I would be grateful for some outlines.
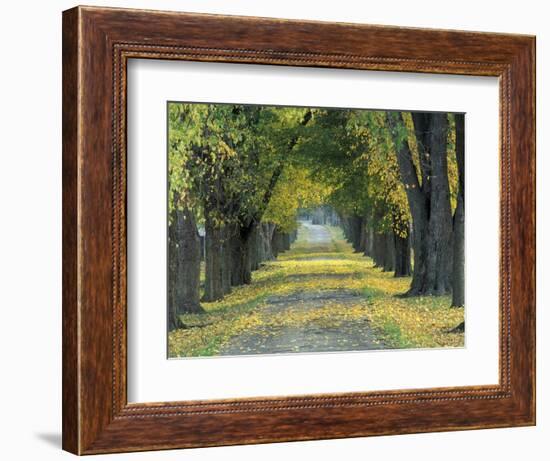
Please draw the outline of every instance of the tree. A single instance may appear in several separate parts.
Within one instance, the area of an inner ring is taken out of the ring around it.
[[[169,268],[168,293],[169,329],[183,327],[178,316],[183,313],[199,313],[203,311],[199,301],[200,257],[200,245],[193,207],[197,205],[191,185],[191,181],[185,181],[193,162],[193,155],[187,148],[189,132],[176,129],[178,125],[187,121],[186,117],[192,114],[179,111],[169,110],[169,151],[168,210],[168,260]]]
[[[183,327],[177,315],[184,313],[199,313],[203,312],[199,299],[200,259],[200,242],[193,214],[188,208],[178,208],[172,209],[172,218],[169,227],[169,309],[170,312],[169,323],[170,329]]]
[[[406,192],[413,224],[414,269],[412,283],[407,295],[438,295],[449,293],[451,289],[452,245],[452,225],[447,158],[447,135],[448,128],[447,113],[412,113],[413,134],[406,127],[406,115],[397,113],[387,112],[386,121],[392,135],[402,181]],[[420,176],[412,154],[411,144],[418,153]]]
[[[256,242],[257,228],[260,224],[275,192],[276,187],[282,175],[285,168],[292,164],[292,154],[294,149],[299,142],[303,129],[308,123],[311,118],[311,111],[307,109],[287,108],[274,108],[268,107],[260,109],[252,134],[253,143],[249,146],[251,155],[244,157],[251,159],[245,166],[249,176],[249,184],[246,205],[241,207],[237,226],[232,238],[233,258],[233,273],[232,280],[234,285],[247,284],[251,282],[252,259],[253,251],[252,247]]]
[[[274,191],[273,196],[265,212],[263,219],[267,222],[274,224],[282,233],[290,234],[297,229],[297,217],[300,209],[315,208],[324,204],[330,194],[330,188],[312,176],[310,170],[302,164],[290,164],[283,172]]]
[[[292,163],[292,151],[299,141],[301,128],[306,125],[311,117],[311,112],[306,109],[214,104],[195,104],[173,103],[169,105],[171,152],[170,160],[171,198],[176,190],[188,202],[198,221],[205,225],[205,279],[203,301],[212,301],[220,299],[230,290],[230,286],[250,283],[252,270],[259,266],[257,246],[260,234],[258,227],[262,221],[284,169]]]
[[[464,135],[465,123],[465,118],[464,114],[455,114],[456,132],[456,155],[458,170],[458,185],[457,202],[453,219],[453,258],[452,291],[452,306],[464,306],[464,290],[465,276],[464,271],[465,255],[464,244],[465,234],[464,230],[465,218],[465,185],[464,181],[465,171],[465,139]]]

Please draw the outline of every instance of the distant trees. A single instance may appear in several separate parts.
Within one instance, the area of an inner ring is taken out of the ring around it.
[[[311,134],[308,145],[304,143],[304,157],[310,159],[310,167],[316,176],[331,185],[332,191],[327,201],[340,213],[343,230],[355,250],[372,258],[377,266],[386,271],[393,271],[396,277],[409,276],[411,272],[410,227],[410,218],[406,195],[401,181],[393,144],[385,120],[385,112],[367,111],[339,111],[320,109],[315,112],[315,123],[317,130]]]
[[[356,252],[362,252],[373,259],[376,265],[386,271],[393,271],[396,277],[413,275],[407,296],[453,294],[453,305],[464,305],[464,114],[376,111],[341,111],[321,109],[315,111],[315,120],[304,157],[311,158],[311,168],[316,176],[333,186],[328,202],[341,214],[344,232]],[[411,263],[411,249],[415,259]]]
[[[252,271],[287,248],[296,234],[298,212],[304,208],[326,205],[338,213],[338,220],[354,250],[372,258],[376,265],[398,277],[413,275],[408,295],[436,295],[453,293],[453,305],[464,305],[464,116],[439,113],[419,113],[210,104],[170,103],[169,108],[169,214],[169,296],[171,327],[178,327],[177,314],[201,311],[199,296],[200,250],[197,227],[205,228],[205,257],[203,301],[214,301],[222,298],[235,286],[250,283]]]

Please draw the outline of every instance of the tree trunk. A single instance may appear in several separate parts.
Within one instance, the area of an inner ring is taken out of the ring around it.
[[[260,223],[257,228],[256,237],[256,252],[258,269],[262,262],[266,260],[266,251],[264,237],[264,231],[265,223]]]
[[[447,115],[440,113],[413,113],[413,119],[419,152],[422,182],[420,185],[416,167],[412,159],[412,153],[407,142],[399,139],[397,125],[399,121],[394,114],[388,113],[386,120],[394,138],[401,178],[405,187],[413,224],[414,271],[408,295],[437,295],[450,293],[450,277],[452,257],[452,222],[447,167]]]
[[[373,228],[371,224],[367,219],[368,218],[364,218],[366,223],[365,242],[365,246],[364,255],[367,256],[371,257],[373,256],[374,246],[374,232]]]
[[[453,265],[452,288],[452,306],[464,306],[464,293],[465,275],[464,271],[465,257],[465,251],[464,244],[465,232],[464,228],[465,222],[465,190],[464,190],[465,147],[464,130],[465,118],[464,114],[455,114],[456,132],[456,154],[459,180],[458,189],[457,204],[453,219]]]
[[[214,223],[209,212],[205,210],[205,245],[206,249],[205,268],[205,285],[203,301],[210,302],[222,299],[224,295],[223,280],[223,262],[224,258],[223,243],[224,238],[222,228]]]
[[[290,248],[290,247],[295,241],[297,237],[297,230],[294,230],[289,233],[289,250]]]
[[[284,250],[286,251],[290,250],[291,241],[290,234],[288,233],[283,233],[283,242]]]
[[[243,284],[242,277],[241,279],[242,271],[241,267],[242,263],[241,255],[242,251],[242,243],[238,234],[238,226],[233,232],[230,239],[231,257],[231,264],[232,268],[231,275],[231,286],[238,286]]]
[[[343,233],[344,236],[347,242],[351,243],[351,235],[350,228],[349,217],[342,215],[341,218],[341,226]]]
[[[250,245],[253,223],[248,226],[239,226],[231,239],[232,257],[232,262],[231,285],[236,286],[250,284],[252,279],[251,272],[251,254]]]
[[[405,238],[395,234],[395,277],[406,277],[411,275],[411,255],[410,236],[408,233]]]
[[[258,240],[259,236],[258,225],[254,225],[250,236],[248,240],[249,251],[249,255],[251,271],[259,270],[259,249]]]
[[[465,332],[465,322],[463,321],[455,327],[448,331],[450,333],[461,333]]]
[[[385,242],[385,248],[383,256],[383,271],[386,272],[395,271],[395,244],[394,235],[393,231],[388,231],[383,234],[384,244]]]
[[[222,258],[221,262],[222,266],[222,291],[224,295],[231,292],[231,278],[232,266],[231,243],[231,230],[229,226],[224,226],[222,229]]]
[[[284,251],[283,236],[283,235],[275,225],[275,227],[272,239],[272,250],[275,258],[282,252]]]
[[[170,331],[172,331],[178,329],[186,328],[185,324],[182,322],[179,316],[175,310],[169,308],[168,329]]]
[[[273,257],[273,260],[277,258],[279,253],[278,242],[278,232],[276,226],[275,227],[274,225],[273,230],[271,237],[271,244],[270,244]]]
[[[265,260],[273,260],[275,257],[273,253],[272,246],[273,234],[276,226],[272,223],[263,223],[261,228],[262,232],[262,237],[264,248]]]
[[[348,218],[349,228],[349,237],[348,239],[352,245],[354,252],[360,252],[365,250],[362,250],[361,238],[362,218],[356,215],[353,215]]]
[[[189,209],[173,210],[171,222],[169,226],[169,288],[168,292],[169,310],[169,329],[182,327],[178,315],[184,313],[198,313],[203,312],[199,299],[200,261],[200,241],[194,217]]]
[[[428,229],[427,262],[425,294],[442,295],[451,292],[452,244],[452,216],[450,202],[450,195],[448,179],[447,154],[447,113],[431,113],[429,140],[430,157],[431,161],[431,175],[427,180],[431,185],[430,208],[430,217]]]
[[[375,231],[373,241],[373,253],[372,258],[374,262],[375,267],[384,267],[384,265],[386,246],[384,235]]]

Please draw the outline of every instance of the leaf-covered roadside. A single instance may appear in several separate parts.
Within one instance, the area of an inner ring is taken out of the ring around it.
[[[298,239],[291,250],[281,255],[277,261],[269,262],[253,274],[252,284],[236,288],[221,301],[203,304],[206,314],[185,314],[180,317],[187,328],[169,332],[169,357],[192,357],[217,355],[230,339],[253,329],[269,335],[287,327],[350,328],[350,324],[368,322],[380,343],[386,348],[411,348],[460,347],[464,345],[464,333],[450,333],[450,330],[464,320],[464,308],[450,308],[450,297],[414,297],[406,298],[398,296],[406,291],[410,283],[410,277],[396,278],[390,273],[374,267],[372,260],[353,252],[351,246],[344,241],[340,228],[326,226],[332,234],[332,241],[325,245],[308,243],[306,228],[301,228]],[[338,297],[313,309],[303,309],[298,302],[275,313],[267,301],[274,297],[306,292],[311,293],[338,292],[338,290],[352,291],[358,295],[352,302],[339,302]]]

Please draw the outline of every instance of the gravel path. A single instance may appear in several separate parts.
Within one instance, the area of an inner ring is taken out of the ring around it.
[[[345,321],[334,327],[329,327],[312,324],[298,327],[292,326],[275,327],[263,326],[252,329],[243,334],[231,338],[220,350],[219,355],[239,355],[272,354],[300,352],[321,352],[384,349],[384,344],[377,339],[368,322],[362,319],[354,321]],[[354,291],[341,289],[329,291],[305,291],[293,293],[285,296],[275,296],[269,297],[261,308],[261,314],[266,316],[284,313],[288,311],[295,313],[322,308],[328,303],[338,302],[339,305],[354,304],[364,299]],[[325,226],[303,222],[302,226],[306,229],[308,238],[307,243],[313,246],[325,244],[331,241],[331,234]],[[339,258],[335,248],[334,254],[326,258],[314,258],[318,260]]]
[[[275,328],[271,327],[259,327],[231,339],[220,352],[220,355],[238,355],[271,354],[298,352],[321,352],[383,349],[384,345],[378,341],[367,321],[363,320],[343,322],[336,327],[320,327],[313,324],[299,327],[287,326]],[[326,303],[336,301],[340,304],[351,304],[363,299],[354,292],[343,290],[312,293],[302,292],[289,295],[269,298],[266,304],[262,309],[262,314],[279,313],[288,310],[295,312],[322,308]]]
[[[308,243],[312,245],[325,244],[331,242],[331,234],[325,226],[321,225],[315,225],[310,223],[304,220],[301,224],[308,232]]]

